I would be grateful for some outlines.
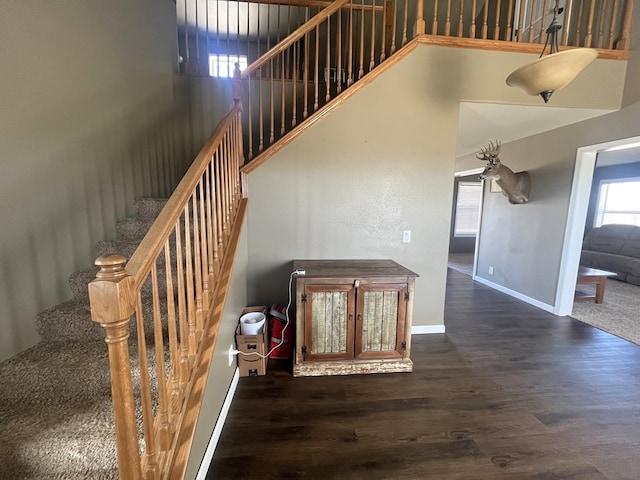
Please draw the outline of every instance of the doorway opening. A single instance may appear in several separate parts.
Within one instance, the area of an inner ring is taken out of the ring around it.
[[[598,154],[604,152],[632,147],[640,146],[640,136],[581,147],[577,149],[573,180],[571,191],[558,283],[554,314],[561,316],[572,314],[577,275],[580,259],[581,249],[585,228],[594,171]]]

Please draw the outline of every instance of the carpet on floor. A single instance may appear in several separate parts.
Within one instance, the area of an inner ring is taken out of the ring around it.
[[[606,286],[604,302],[600,304],[590,301],[574,302],[571,317],[636,344],[640,345],[640,286],[630,284],[614,279],[608,279]],[[584,293],[595,294],[595,287],[590,285],[579,285],[578,289]]]
[[[449,253],[448,267],[454,270],[467,275],[472,276],[473,271],[474,253]]]

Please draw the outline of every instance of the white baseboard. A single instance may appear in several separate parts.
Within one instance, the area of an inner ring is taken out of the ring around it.
[[[473,276],[473,280],[494,289],[532,305],[545,311],[550,313],[555,314],[555,307],[545,303],[512,290],[500,285],[496,284],[481,277],[477,276]]]
[[[425,326],[412,326],[411,331],[412,335],[427,334],[436,334],[445,333],[445,325],[429,325]]]
[[[237,367],[230,385],[221,410],[217,420],[202,461],[197,475],[195,480],[205,480],[211,462],[218,442],[220,438],[222,430],[238,384],[239,378],[239,370]]]

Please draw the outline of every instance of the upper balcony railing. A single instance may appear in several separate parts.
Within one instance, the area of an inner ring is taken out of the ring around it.
[[[232,76],[235,64],[240,64],[243,92],[244,152],[249,163],[243,171],[257,167],[264,159],[263,154],[285,144],[279,140],[302,130],[298,126],[336,98],[345,98],[342,93],[418,36],[420,43],[537,53],[541,52],[556,5],[555,0],[363,0],[270,0],[254,3],[239,0],[206,2],[204,9],[196,0],[183,0],[178,3],[179,41],[182,74]],[[625,59],[628,55],[630,22],[633,0],[562,0],[560,6],[559,20],[562,24],[559,48],[590,47],[599,49],[600,58]],[[262,160],[253,162],[260,155]]]
[[[544,32],[552,16],[556,0],[353,0],[344,4],[342,10],[344,19],[347,11],[366,12],[352,17],[355,24],[342,22],[343,39],[347,38],[346,29],[362,27],[367,35],[373,34],[378,37],[384,32],[389,35],[391,12],[400,12],[408,29],[395,30],[401,39],[411,40],[417,35],[439,36],[438,43],[446,44],[448,39],[454,45],[461,39],[475,40],[480,48],[494,49],[505,48],[503,42],[514,44],[507,47],[513,51],[532,51],[531,44],[542,44],[545,40]],[[231,58],[227,72],[230,77],[236,60],[240,56],[242,67],[252,63],[331,3],[326,0],[264,0],[253,2],[242,0],[177,0],[178,34],[181,73],[196,75],[209,75],[211,62]],[[625,53],[629,47],[629,33],[633,0],[560,0],[562,30],[560,38],[561,47],[588,47],[614,51],[608,58],[626,58]],[[373,33],[369,29],[375,22],[363,22],[370,13],[385,20],[385,27]]]

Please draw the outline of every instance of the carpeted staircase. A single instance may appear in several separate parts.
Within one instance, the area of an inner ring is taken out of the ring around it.
[[[73,299],[41,312],[36,319],[36,326],[43,340],[33,347],[0,364],[0,479],[118,479],[116,458],[115,435],[113,424],[107,348],[104,342],[104,334],[100,326],[91,321],[87,284],[96,277],[97,267],[72,273],[69,280]],[[135,216],[118,221],[116,240],[100,242],[96,245],[96,255],[116,252],[130,258],[165,203],[165,199],[143,199],[136,202]]]

